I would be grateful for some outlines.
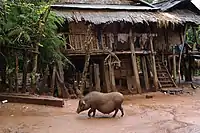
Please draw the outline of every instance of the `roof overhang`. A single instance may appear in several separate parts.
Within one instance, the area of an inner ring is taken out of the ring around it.
[[[200,16],[188,10],[179,10],[171,12],[160,12],[140,11],[104,11],[100,10],[96,11],[90,10],[86,11],[74,10],[54,10],[54,11],[57,15],[67,19],[68,21],[72,21],[79,22],[84,20],[95,24],[109,23],[123,21],[123,22],[138,23],[158,23],[166,26],[167,25],[171,23],[172,24],[180,24],[184,25],[186,23],[191,23],[200,24]]]

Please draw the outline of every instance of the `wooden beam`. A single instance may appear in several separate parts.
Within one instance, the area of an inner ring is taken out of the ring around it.
[[[79,50],[66,50],[66,55],[69,56],[84,56],[86,54],[85,51]],[[91,50],[90,53],[90,55],[106,55],[110,53],[104,50]],[[151,51],[139,50],[140,51],[137,50],[136,49],[135,54],[142,55],[146,55],[151,54]],[[131,54],[131,51],[114,51],[116,52],[112,52],[115,54]],[[154,54],[156,53],[155,51]]]
[[[142,66],[144,78],[145,84],[145,88],[147,91],[150,87],[149,86],[149,84],[148,72],[147,69],[146,60],[145,56],[140,57],[142,58]]]
[[[154,53],[153,42],[153,36],[149,36],[150,40],[150,44],[151,54],[152,61],[153,65],[152,63],[153,67],[153,77],[154,75],[153,81],[155,89],[156,92],[158,89],[158,80],[156,68],[155,57],[156,56],[152,53]]]
[[[136,56],[135,52],[134,43],[136,39],[136,37],[132,35],[132,30],[131,28],[129,32],[130,44],[131,53],[132,67],[135,79],[136,87],[136,88],[139,94],[140,93],[141,95],[142,92],[140,82],[138,70],[136,60]]]
[[[37,97],[24,94],[20,94],[12,93],[8,94],[4,93],[6,94],[2,93],[4,94],[0,94],[0,101],[7,100],[9,101],[7,102],[16,103],[21,103],[32,104],[45,105],[50,106],[63,107],[64,105],[64,100],[62,99],[49,96],[47,97],[48,96],[42,97],[43,96]]]

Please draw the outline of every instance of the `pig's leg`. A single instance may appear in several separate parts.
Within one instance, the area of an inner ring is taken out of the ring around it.
[[[91,117],[91,114],[93,111],[91,108],[88,112],[88,116]]]
[[[95,115],[96,110],[92,108],[88,111],[88,116],[91,117],[91,113],[93,112],[93,118]]]
[[[120,105],[120,108],[119,108],[121,112],[121,117],[125,116],[124,115],[124,112],[122,107]]]
[[[91,117],[95,117],[96,111],[96,109],[94,109],[93,112],[93,116]]]
[[[115,109],[115,112],[113,116],[111,117],[115,117],[119,109]]]

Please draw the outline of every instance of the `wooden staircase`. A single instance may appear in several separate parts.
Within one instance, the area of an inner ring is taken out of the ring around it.
[[[177,86],[171,76],[167,68],[161,60],[162,59],[156,58],[156,64],[157,74],[159,82],[160,88],[166,88],[173,87],[177,87]]]

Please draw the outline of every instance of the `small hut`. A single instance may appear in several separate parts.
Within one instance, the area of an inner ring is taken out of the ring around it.
[[[66,53],[77,69],[72,73],[68,71],[65,74],[67,78],[71,78],[78,83],[82,83],[80,87],[87,91],[95,90],[105,92],[115,91],[137,93],[152,91],[156,91],[160,88],[167,87],[177,87],[166,65],[168,61],[166,55],[174,45],[181,44],[184,42],[185,28],[187,24],[191,24],[198,25],[200,22],[200,17],[195,10],[183,9],[173,10],[165,12],[157,5],[152,5],[140,0],[62,0],[61,1],[51,6],[54,12],[59,16],[61,16],[66,19],[64,27],[59,31],[66,35],[67,46]]]

